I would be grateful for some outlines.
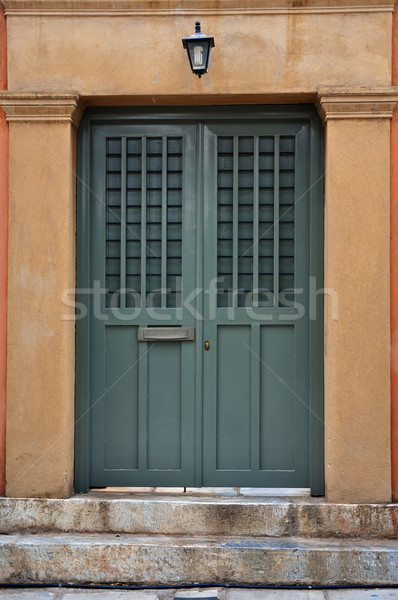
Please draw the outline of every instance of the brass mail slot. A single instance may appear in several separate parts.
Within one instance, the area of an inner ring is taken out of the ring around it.
[[[138,341],[194,341],[194,327],[148,327],[146,328],[138,328]]]

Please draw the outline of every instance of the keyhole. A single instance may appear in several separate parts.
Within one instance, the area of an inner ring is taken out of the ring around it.
[[[204,348],[207,352],[210,348],[210,343],[209,341],[205,341],[204,344]]]

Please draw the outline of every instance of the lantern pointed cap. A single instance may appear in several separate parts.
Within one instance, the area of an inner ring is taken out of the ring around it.
[[[209,42],[211,48],[215,46],[214,41],[214,37],[210,36],[208,36],[205,34],[201,32],[201,25],[199,20],[195,20],[195,32],[190,36],[182,39],[182,41],[184,48],[187,48],[187,42],[202,39],[200,40],[205,40]]]

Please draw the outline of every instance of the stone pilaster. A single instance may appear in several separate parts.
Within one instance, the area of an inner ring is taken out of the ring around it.
[[[326,295],[325,314],[325,462],[327,500],[334,502],[387,502],[391,500],[390,442],[390,360],[389,356],[390,334],[389,307],[390,155],[390,119],[398,96],[396,89],[379,90],[321,90],[318,97],[318,110],[325,123],[325,287],[335,295],[335,306]]]
[[[7,438],[6,495],[20,497],[45,496],[66,497],[71,494],[73,483],[74,392],[74,322],[62,319],[70,310],[62,302],[62,292],[75,287],[75,128],[81,115],[81,108],[77,94],[16,94],[0,92],[0,102],[9,123],[10,146],[9,195],[9,240],[8,327]]]

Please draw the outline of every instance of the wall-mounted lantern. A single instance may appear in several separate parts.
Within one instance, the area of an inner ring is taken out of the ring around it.
[[[187,51],[188,56],[192,72],[200,77],[204,73],[208,72],[210,61],[211,48],[215,46],[213,37],[207,36],[201,32],[201,26],[199,21],[195,21],[195,33],[190,36],[190,37],[182,39],[183,46]]]

